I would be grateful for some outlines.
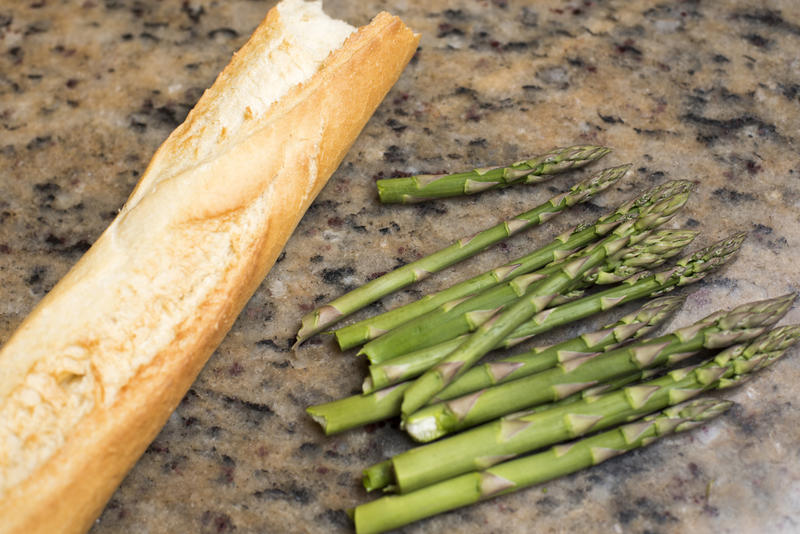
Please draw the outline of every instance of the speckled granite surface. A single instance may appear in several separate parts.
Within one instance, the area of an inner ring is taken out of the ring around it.
[[[575,178],[559,178],[544,187],[488,193],[479,197],[407,207],[380,207],[372,190],[375,177],[500,163],[570,142],[605,143],[618,149],[606,162],[634,161],[636,173],[615,191],[465,265],[465,271],[449,271],[383,302],[387,307],[508,258],[641,188],[672,178],[696,179],[698,191],[675,225],[701,228],[700,246],[741,228],[752,232],[737,263],[695,288],[673,324],[685,324],[718,308],[800,289],[800,162],[797,127],[800,121],[800,9],[793,1],[666,2],[524,2],[508,1],[350,2],[330,0],[327,12],[360,25],[381,8],[389,8],[422,34],[421,49],[294,234],[287,249],[167,425],[116,493],[91,532],[348,532],[351,527],[343,509],[366,499],[357,482],[360,469],[410,445],[394,424],[384,424],[326,439],[304,413],[304,407],[358,391],[364,363],[337,351],[330,339],[317,338],[293,353],[289,347],[300,316],[321,301],[467,233],[532,206]],[[31,0],[0,4],[0,343],[100,233],[126,198],[156,147],[182,118],[266,12],[269,1]],[[704,428],[566,478],[415,525],[407,532],[798,532],[800,526],[800,413],[795,395],[800,376],[800,353],[791,356],[729,395],[742,405]],[[546,337],[554,340],[578,331],[574,326]],[[800,321],[800,310],[793,309],[785,322]]]

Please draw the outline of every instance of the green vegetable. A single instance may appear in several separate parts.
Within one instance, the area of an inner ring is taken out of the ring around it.
[[[610,236],[590,247],[589,251],[558,267],[558,271],[542,280],[531,284],[516,302],[493,313],[491,319],[484,321],[463,344],[413,382],[404,394],[401,410],[405,416],[417,411],[454,380],[465,372],[516,328],[546,307],[558,294],[567,290],[586,272],[602,263],[606,257],[614,254],[630,243],[631,237],[642,232],[647,232],[669,220],[685,203],[688,198],[688,193],[659,202],[643,211],[638,218],[623,223],[614,230]]]
[[[465,172],[452,174],[420,175],[404,178],[381,179],[376,183],[381,203],[413,203],[431,199],[474,194],[490,189],[495,189],[522,183],[529,184],[538,183],[548,180],[554,175],[575,168],[579,168],[599,159],[611,152],[610,148],[589,145],[585,146],[578,145],[564,148],[557,148],[545,154],[517,162],[507,167],[481,168]]]
[[[599,396],[591,401],[581,401],[533,413],[523,413],[497,420],[436,442],[412,449],[392,458],[394,477],[393,484],[402,494],[470,471],[482,469],[539,448],[627,422],[674,404],[686,401],[704,391],[724,388],[740,383],[747,375],[776,360],[800,337],[800,326],[778,328],[763,335],[749,344],[731,347],[704,364],[673,370],[664,376]]]
[[[716,349],[755,338],[777,322],[787,311],[795,297],[791,296],[741,306],[727,313],[717,312],[687,327],[679,329],[669,334],[603,353],[562,353],[562,357],[555,367],[539,373],[471,393],[461,397],[427,406],[403,419],[406,430],[416,441],[430,441],[450,433],[517,411],[564,398],[576,392],[643,369],[672,364],[681,361],[703,349]]]
[[[487,499],[517,491],[600,463],[631,450],[646,446],[662,437],[696,428],[726,411],[733,403],[723,400],[709,398],[694,400],[668,408],[655,415],[649,416],[640,421],[626,424],[608,431],[570,443],[555,446],[543,452],[498,464],[485,470],[472,472],[401,495],[388,495],[355,508],[353,517],[357,534],[374,534],[397,528],[415,521]]]
[[[613,212],[588,225],[582,225],[570,232],[562,234],[549,243],[524,256],[511,261],[501,266],[435,293],[427,295],[416,301],[381,314],[338,329],[334,333],[342,350],[351,348],[373,339],[444,304],[472,295],[501,283],[513,277],[532,272],[552,262],[560,260],[610,232],[623,220],[658,202],[676,195],[689,192],[693,188],[693,183],[683,180],[669,182],[650,189],[635,199],[624,203]]]

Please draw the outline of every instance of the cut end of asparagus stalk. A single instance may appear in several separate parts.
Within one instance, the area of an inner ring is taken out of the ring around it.
[[[363,470],[362,475],[362,483],[367,492],[379,489],[389,488],[394,482],[393,468],[391,460],[387,460],[376,464],[375,464]]]
[[[342,312],[332,305],[325,305],[310,312],[304,316],[301,321],[301,327],[297,335],[297,339],[292,348],[294,350],[304,341],[313,335],[320,332],[337,321],[343,316]]]
[[[317,413],[314,406],[311,406],[306,409],[307,414],[311,417],[313,421],[320,425],[324,433],[328,436],[328,425],[327,418],[322,414]]]
[[[405,417],[404,421],[407,431],[414,440],[426,442],[442,436],[510,413],[555,400],[559,400],[592,386],[598,381],[602,383],[612,381],[614,377],[637,372],[643,369],[675,363],[682,360],[703,348],[714,349],[753,339],[779,320],[788,309],[795,295],[786,296],[745,304],[727,312],[717,312],[688,327],[682,328],[664,336],[607,352],[603,354],[597,352],[559,353],[559,366],[545,372],[490,387],[448,402],[429,405]],[[642,394],[635,386],[628,391],[645,399],[651,390],[645,387]],[[625,334],[630,329],[635,330],[639,326],[634,323],[613,330]],[[644,404],[637,396],[633,404]],[[585,366],[592,370],[587,373]]]
[[[357,507],[354,519],[357,534],[369,534],[387,531],[426,517],[497,496],[517,491],[600,463],[631,450],[646,446],[662,437],[695,428],[722,414],[734,404],[730,401],[704,398],[669,407],[661,412],[590,437],[556,446],[541,452],[501,463],[485,470],[472,472],[433,484],[419,490],[401,495],[387,496]]]

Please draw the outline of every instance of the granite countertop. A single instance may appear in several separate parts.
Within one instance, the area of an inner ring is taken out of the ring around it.
[[[673,225],[700,229],[699,247],[740,229],[751,232],[738,260],[724,271],[685,291],[689,301],[671,324],[684,325],[716,309],[800,289],[800,160],[797,133],[800,115],[800,11],[794,0],[756,1],[539,1],[492,0],[355,2],[329,0],[327,12],[361,25],[382,8],[391,9],[422,35],[421,48],[296,231],[280,259],[168,423],[116,492],[91,532],[347,532],[352,528],[343,510],[367,499],[358,482],[360,469],[411,445],[393,422],[327,438],[304,413],[305,407],[359,391],[364,363],[336,349],[331,339],[318,336],[294,352],[290,348],[300,315],[343,291],[464,235],[535,205],[576,178],[571,174],[546,184],[412,206],[382,207],[375,199],[376,177],[468,168],[512,161],[558,145],[599,142],[616,148],[606,163],[635,162],[633,175],[616,189],[534,231],[371,307],[375,312],[510,258],[643,188],[676,177],[697,181],[697,192]],[[0,14],[0,343],[95,240],[124,202],[155,149],[183,117],[271,6],[271,1],[31,0],[2,4]],[[794,394],[800,378],[800,354],[799,350],[727,396],[741,404],[712,424],[571,476],[414,525],[406,532],[797,532],[800,528],[800,417]],[[542,341],[558,339],[621,315],[621,311],[554,332]],[[784,322],[799,322],[800,310],[794,308]]]

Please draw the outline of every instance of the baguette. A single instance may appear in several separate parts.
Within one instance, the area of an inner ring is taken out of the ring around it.
[[[86,532],[120,482],[159,431],[275,261],[291,233],[416,50],[418,37],[397,18],[383,12],[359,30],[325,16],[318,1],[286,0],[271,11],[178,128],[163,142],[117,217],[80,260],[26,318],[0,351],[0,533]]]

